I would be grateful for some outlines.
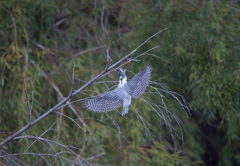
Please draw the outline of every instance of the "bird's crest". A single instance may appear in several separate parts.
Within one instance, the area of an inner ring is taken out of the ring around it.
[[[125,73],[126,69],[123,69],[119,68],[119,72],[120,70],[119,75],[119,87],[123,86],[127,81],[127,78]]]

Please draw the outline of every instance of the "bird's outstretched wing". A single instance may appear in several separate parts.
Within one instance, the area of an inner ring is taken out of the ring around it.
[[[116,94],[115,96],[115,90],[108,92],[99,95],[92,99],[87,99],[84,104],[86,108],[92,111],[97,112],[107,112],[112,111],[122,106],[123,102],[121,99],[120,100]]]
[[[146,88],[149,83],[151,75],[151,67],[148,65],[144,70],[137,73],[128,83],[129,89],[130,87],[130,91],[129,95],[134,98],[137,98],[138,97],[144,92]]]

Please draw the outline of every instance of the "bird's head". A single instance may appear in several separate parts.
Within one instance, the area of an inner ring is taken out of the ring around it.
[[[119,75],[119,80],[120,78],[119,82],[119,86],[120,86],[124,85],[127,81],[127,78],[125,73],[126,69],[122,70],[124,69],[119,68],[119,72],[120,70]]]

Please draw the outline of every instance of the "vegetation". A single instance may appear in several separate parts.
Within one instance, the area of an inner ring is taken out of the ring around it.
[[[233,1],[156,0],[146,1],[93,1],[63,0],[53,1],[43,0],[39,1],[27,0],[1,0],[0,5],[0,85],[0,142],[29,123],[29,112],[24,85],[25,84],[30,105],[33,99],[31,119],[35,119],[42,115],[70,94],[71,84],[68,78],[72,73],[73,65],[75,65],[74,91],[105,69],[105,61],[103,53],[103,44],[109,49],[112,64],[131,52],[152,35],[168,27],[169,29],[155,36],[137,50],[131,58],[136,57],[156,46],[160,46],[137,59],[141,61],[133,61],[124,65],[130,78],[150,62],[153,72],[151,80],[153,81],[141,99],[133,99],[133,106],[125,117],[120,116],[121,109],[105,114],[99,114],[88,111],[82,107],[82,101],[73,103],[71,109],[67,106],[48,116],[25,132],[20,137],[0,147],[0,165],[65,165],[76,164],[93,165],[97,163],[101,165],[230,165],[240,165],[240,108],[239,104],[240,100],[240,35],[240,13],[239,2]],[[105,76],[76,96],[71,101],[77,100],[96,95],[115,85],[118,78],[118,73],[114,71]],[[188,103],[190,111],[185,107],[184,97]]]

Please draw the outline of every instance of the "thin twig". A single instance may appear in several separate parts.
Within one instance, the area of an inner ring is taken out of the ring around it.
[[[47,75],[43,70],[39,68],[40,67],[36,65],[34,61],[30,60],[30,61],[32,64],[40,69],[43,76],[47,81],[48,79],[48,81],[51,85],[53,89],[57,92],[61,99],[64,100],[65,98],[55,83],[52,82]],[[74,114],[76,114],[78,118],[83,125],[84,126],[86,126],[86,124],[79,115],[75,109],[71,104],[65,104],[69,106],[68,107],[72,110]],[[67,73],[69,77],[70,81],[71,79],[71,78],[68,73]]]
[[[29,124],[31,124],[31,115],[33,103],[33,94],[34,94],[32,90],[32,97],[31,106],[30,104],[28,96],[28,94],[25,83],[25,79],[23,78],[22,80],[24,85],[24,89],[26,96],[28,109],[29,111]],[[33,85],[31,80],[27,79],[29,82],[30,80],[30,82],[32,86],[33,89]]]
[[[105,63],[106,63],[105,67],[105,71],[107,69],[109,65],[108,66],[109,59],[113,62],[110,56],[109,55],[109,51],[105,46],[101,38],[99,37],[100,40],[104,46],[103,48],[103,52],[105,59]]]
[[[55,125],[55,121],[47,130],[42,133],[39,137],[41,137],[47,132],[51,129],[53,129],[51,128]],[[32,144],[28,146],[28,148],[24,151],[27,152],[27,150],[38,140],[35,140]]]

